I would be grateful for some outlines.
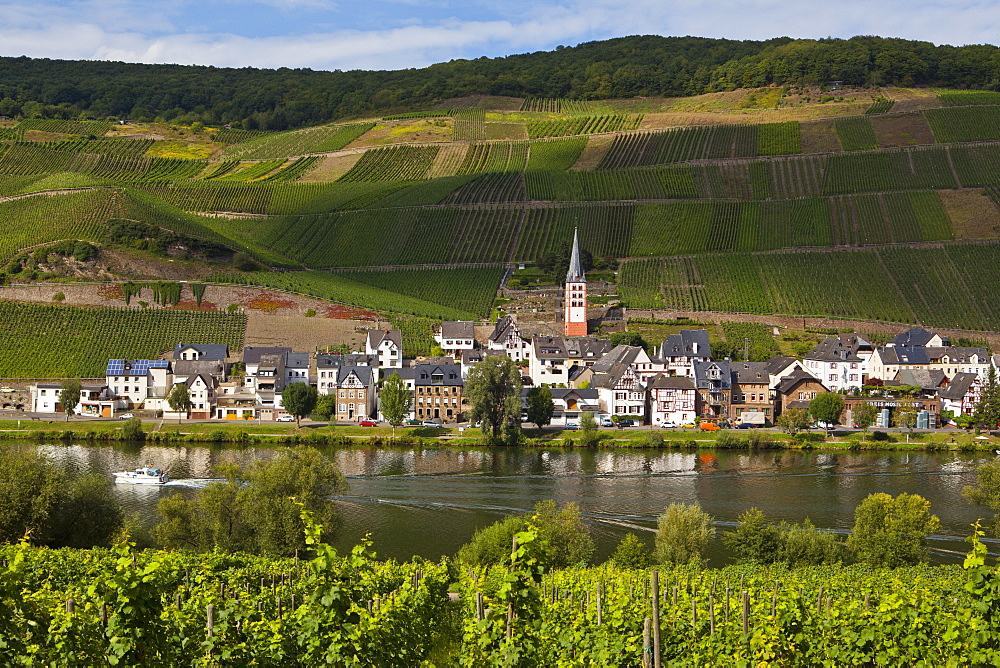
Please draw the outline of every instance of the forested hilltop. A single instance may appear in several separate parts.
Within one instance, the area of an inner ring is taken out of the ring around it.
[[[953,46],[878,37],[855,37],[851,39],[740,41],[684,37],[631,36],[542,52],[489,59],[455,60],[416,70],[331,72],[293,69],[266,70],[0,57],[0,115],[30,118],[130,118],[137,121],[168,120],[182,123],[233,124],[249,130],[284,130],[389,109],[403,110],[467,95],[560,98],[591,100],[643,96],[682,96],[774,84],[820,84],[837,80],[849,85],[927,85],[994,90],[1000,88],[1000,49],[992,45]]]

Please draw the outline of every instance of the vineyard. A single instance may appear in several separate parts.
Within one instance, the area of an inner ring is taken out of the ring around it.
[[[7,340],[0,353],[0,378],[61,378],[74,377],[91,378],[103,376],[108,359],[117,358],[140,359],[154,359],[180,341],[227,344],[233,350],[241,349],[247,319],[241,314],[212,313],[165,309],[149,310],[75,307],[0,301],[0,321],[4,322]]]
[[[305,154],[338,151],[375,126],[373,122],[339,126],[324,126],[286,132],[251,135],[239,142],[226,142],[231,144],[223,153],[224,158],[247,160],[260,160],[300,156]]]
[[[1000,309],[993,298],[1000,285],[990,262],[998,250],[995,242],[921,247],[892,246],[865,250],[706,255],[690,259],[693,267],[680,282],[669,260],[633,260],[625,263],[619,278],[623,301],[638,308],[651,308],[654,304],[673,309],[837,317],[981,330],[1000,328]]]
[[[624,115],[603,115],[599,116],[575,117],[569,119],[561,120],[529,121],[527,127],[529,138],[556,137],[616,132],[637,129],[642,119],[641,115],[634,116]]]

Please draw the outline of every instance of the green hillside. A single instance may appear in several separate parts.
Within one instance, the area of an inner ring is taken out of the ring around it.
[[[380,311],[426,318],[486,317],[507,264],[533,261],[571,238],[574,227],[593,256],[623,258],[620,295],[627,306],[864,318],[976,329],[1000,329],[1000,316],[990,304],[989,256],[1000,233],[1000,138],[993,98],[945,90],[886,88],[809,89],[768,87],[676,99],[649,100],[641,110],[624,114],[621,101],[587,102],[526,97],[516,109],[492,107],[487,99],[449,110],[277,133],[190,129],[28,121],[11,124],[12,139],[0,140],[0,261],[7,262],[25,248],[65,238],[114,246],[122,221],[138,221],[200,243],[247,253],[265,264],[298,272],[217,272],[217,280],[283,288]]]

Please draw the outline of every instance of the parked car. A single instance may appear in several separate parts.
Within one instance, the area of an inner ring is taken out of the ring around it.
[[[702,422],[700,425],[700,429],[704,431],[716,431],[721,429],[719,425],[714,423],[708,422]]]
[[[579,425],[576,423],[572,422],[568,422],[564,425],[563,429],[568,430],[575,430],[579,429]]]
[[[682,429],[697,429],[697,425],[693,423],[684,423],[680,425],[681,430]]]
[[[135,417],[133,413],[125,413],[117,416],[118,419],[122,420],[126,420],[131,419]]]
[[[295,422],[295,417],[289,414],[284,414],[277,417],[276,420],[278,422]]]
[[[418,419],[407,419],[409,420],[405,420],[403,424],[406,426],[420,426],[422,425],[422,421]]]
[[[661,424],[661,428],[666,429],[676,429],[677,425],[670,421],[668,421]]]
[[[359,426],[370,427],[374,427],[378,425],[377,421],[373,419],[365,419],[358,422]]]
[[[615,423],[611,420],[608,418],[603,418],[600,422],[600,426],[603,427],[614,427]]]
[[[733,428],[743,430],[748,429],[755,428],[753,427],[757,426],[751,423],[744,422],[739,424],[738,424]]]
[[[423,427],[441,427],[443,426],[439,423],[435,422],[431,420],[426,420],[421,423]]]
[[[16,389],[8,386],[3,386],[5,387],[0,387],[0,392],[9,393],[18,391]]]
[[[633,420],[629,419],[624,419],[626,420],[619,420],[618,422],[618,426],[621,427],[631,427],[635,424]]]

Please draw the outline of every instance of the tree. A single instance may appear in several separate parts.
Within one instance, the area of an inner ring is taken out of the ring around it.
[[[580,426],[581,432],[581,436],[580,440],[581,444],[587,447],[595,445],[599,440],[599,436],[597,423],[592,412],[584,412],[581,416]]]
[[[126,441],[139,441],[144,440],[145,435],[140,418],[136,417],[132,417],[125,421],[122,428],[122,438]]]
[[[299,502],[324,526],[326,539],[333,536],[338,522],[335,509],[327,498],[347,489],[346,481],[336,465],[313,448],[298,447],[280,451],[277,457],[269,461],[257,461],[245,469],[235,465],[227,465],[220,468],[224,481],[210,483],[192,498],[177,494],[162,498],[157,505],[161,520],[153,531],[157,541],[165,547],[205,551],[244,552],[285,556],[293,555],[296,549],[305,549]]]
[[[70,416],[75,410],[79,402],[81,393],[81,382],[77,379],[71,379],[62,383],[62,388],[59,394],[59,401],[65,412],[67,422]]]
[[[470,419],[474,422],[480,422],[490,444],[515,443],[520,433],[521,408],[520,393],[522,388],[520,368],[507,356],[488,356],[472,367],[466,380],[464,394],[472,404]]]
[[[704,511],[696,501],[691,504],[681,504],[675,503],[668,506],[658,521],[658,528],[655,540],[655,554],[657,562],[678,564],[699,563],[708,544],[715,532],[713,518]]]
[[[638,537],[632,533],[628,533],[619,543],[609,560],[617,567],[624,569],[643,569],[649,567],[651,560],[651,555],[648,549]]]
[[[813,419],[826,425],[825,429],[829,431],[830,427],[835,424],[839,424],[841,415],[843,412],[845,404],[843,397],[837,393],[826,392],[818,395],[812,399],[809,405],[809,412]]]
[[[906,398],[900,397],[897,408],[894,415],[894,426],[901,428],[906,428],[912,432],[917,423],[917,412],[916,402],[911,398]]]
[[[578,505],[569,502],[560,510],[552,500],[537,502],[530,523],[537,527],[539,538],[545,542],[550,564],[556,568],[564,568],[572,565],[588,563],[596,547],[588,529],[580,518]],[[504,519],[475,532],[470,542],[462,546],[458,553],[458,560],[471,565],[488,565],[502,563],[510,557],[512,539],[515,534],[528,529],[529,517],[517,516]]]
[[[393,428],[393,437],[395,428],[401,425],[412,409],[413,400],[410,392],[406,387],[399,374],[394,373],[385,379],[379,398],[382,415]]]
[[[737,517],[739,524],[735,530],[723,532],[722,539],[739,561],[753,563],[772,563],[777,560],[782,542],[781,530],[769,524],[763,512],[755,508],[751,508]]]
[[[974,408],[973,415],[976,424],[984,426],[989,430],[996,429],[1000,421],[1000,385],[998,381],[996,368],[990,365],[983,383],[980,399]]]
[[[926,559],[926,537],[939,529],[940,520],[930,513],[930,502],[920,496],[903,493],[894,498],[884,492],[870,495],[855,510],[855,524],[846,544],[859,561],[878,567],[894,567],[916,564]]]
[[[527,420],[536,424],[536,427],[540,430],[546,425],[550,423],[554,412],[554,404],[549,387],[534,387],[527,392]]]
[[[124,516],[121,506],[111,491],[111,483],[106,476],[92,475],[70,480],[48,459],[36,451],[4,447],[0,452],[0,507],[4,508],[0,516],[0,543],[17,541],[28,535],[31,542],[52,547],[79,547],[84,548],[109,545],[114,534],[121,528]]]
[[[609,335],[609,341],[612,346],[624,345],[640,347],[646,348],[646,343],[638,332],[614,332]]]
[[[564,568],[575,565],[589,563],[595,549],[595,545],[587,526],[582,522],[578,505],[571,502],[564,505],[562,509],[558,509],[554,501],[548,500],[536,503],[533,523],[539,528],[539,537],[547,541],[550,564],[553,568]]]
[[[300,419],[311,414],[316,406],[318,394],[316,388],[305,383],[299,382],[286,385],[281,395],[281,399],[282,405],[287,412],[296,418],[296,426],[300,426]]]
[[[855,425],[861,427],[866,435],[869,428],[876,420],[878,413],[878,409],[870,403],[867,402],[857,405],[853,412],[853,420]]]
[[[995,511],[1000,511],[1000,459],[984,463],[977,468],[976,486],[967,486],[963,488],[962,494],[973,503],[981,506],[985,506]],[[1000,512],[993,517],[992,528],[995,536],[1000,536]]]
[[[187,383],[176,383],[173,387],[167,397],[167,403],[173,411],[178,413],[178,422],[180,424],[181,414],[186,415],[191,406],[191,402]]]
[[[775,421],[775,425],[793,437],[800,431],[808,427],[810,425],[807,410],[803,408],[789,408],[784,410],[781,414]]]
[[[807,517],[800,525],[783,526],[781,547],[778,560],[788,563],[791,567],[832,564],[841,562],[844,558],[844,544],[832,533],[821,531],[814,527]]]
[[[316,405],[313,411],[314,418],[323,421],[330,420],[331,416],[336,416],[336,411],[337,397],[335,393],[318,396]]]

